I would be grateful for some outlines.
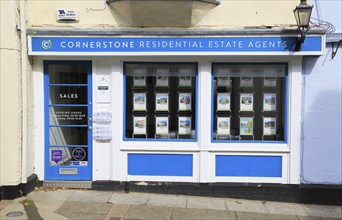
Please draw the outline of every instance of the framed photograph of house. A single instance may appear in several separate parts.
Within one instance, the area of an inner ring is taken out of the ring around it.
[[[218,77],[217,80],[217,86],[220,87],[231,87],[231,82],[229,77]]]
[[[243,135],[253,135],[253,117],[240,117],[240,136]]]
[[[178,100],[179,107],[179,111],[191,111],[191,100],[192,94],[190,93],[179,93],[179,102]]]
[[[146,93],[133,93],[133,110],[136,111],[146,111]]]
[[[240,96],[240,111],[244,111],[251,112],[253,111],[253,93],[241,93]]]
[[[230,93],[217,93],[217,111],[228,111],[232,110],[230,108]]]
[[[168,87],[169,85],[169,77],[167,76],[156,76],[156,86],[159,87]]]
[[[276,77],[264,77],[264,87],[276,87]]]
[[[253,77],[241,77],[240,80],[240,87],[253,87]]]
[[[263,111],[276,111],[276,93],[264,93],[263,102]]]
[[[191,80],[191,76],[179,76],[179,87],[191,87],[192,85]]]
[[[133,81],[133,86],[136,87],[145,87],[146,85],[146,77],[144,76],[134,76]]]
[[[169,94],[167,93],[156,93],[155,101],[156,105],[155,107],[155,111],[169,111]]]
[[[133,135],[146,135],[146,116],[133,116]]]
[[[179,116],[178,125],[178,134],[181,135],[190,135],[191,133],[191,117],[187,117]]]
[[[230,135],[230,117],[217,117],[217,135],[223,135],[227,136]]]
[[[263,117],[263,135],[266,136],[271,136],[276,135],[276,118],[274,117]]]
[[[162,135],[169,134],[169,117],[156,117],[156,135]]]

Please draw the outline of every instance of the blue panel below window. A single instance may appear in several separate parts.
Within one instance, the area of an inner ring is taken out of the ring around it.
[[[193,170],[193,156],[190,154],[183,155],[167,154],[128,154],[128,175],[136,175],[159,176],[192,176]]]
[[[282,156],[250,156],[228,155],[216,155],[216,176],[225,176],[229,177],[229,176],[252,177],[282,177]]]

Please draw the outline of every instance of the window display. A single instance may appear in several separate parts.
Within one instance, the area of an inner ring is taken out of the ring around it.
[[[142,139],[172,139],[179,140],[186,139],[195,140],[196,134],[196,92],[197,64],[193,63],[159,63],[125,63],[124,66],[126,75],[125,86],[126,97],[125,116],[125,140]]]
[[[285,141],[285,126],[286,86],[286,76],[287,68],[286,64],[243,64],[213,63],[214,82],[213,105],[213,130],[212,141],[246,140],[251,141]],[[222,135],[230,136],[222,139]],[[225,130],[227,124],[230,130]]]

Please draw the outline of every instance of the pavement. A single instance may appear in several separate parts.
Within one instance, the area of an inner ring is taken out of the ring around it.
[[[94,220],[101,219],[109,220],[148,219],[168,219],[172,220],[183,219],[202,219],[255,220],[342,220],[342,206],[334,206],[264,201],[235,199],[231,198],[221,198],[159,194],[139,193],[132,192],[128,193],[115,191],[74,190],[66,189],[42,189],[40,188],[31,193],[26,197],[19,198],[14,200],[2,200],[0,203],[0,219],[33,219],[37,220],[44,219],[58,220],[73,219],[90,219]]]

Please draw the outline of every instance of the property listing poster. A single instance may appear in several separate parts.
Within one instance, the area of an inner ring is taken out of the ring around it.
[[[264,87],[276,87],[276,77],[264,77]]]
[[[274,117],[264,117],[263,120],[263,135],[267,136],[268,135],[276,135],[276,118]]]
[[[230,111],[230,93],[217,93],[217,111]]]
[[[187,87],[191,86],[191,76],[179,76],[179,87]]]
[[[142,116],[144,117],[138,116],[140,117],[134,116],[133,119],[133,126],[134,124],[133,130],[133,134],[138,135],[146,135],[146,117]]]
[[[179,93],[179,111],[191,111],[191,93]]]
[[[217,117],[217,135],[230,135],[230,117]]]
[[[218,77],[217,80],[217,86],[220,87],[231,87],[231,82],[229,77]]]
[[[179,116],[178,127],[178,133],[181,135],[187,135],[191,134],[191,117],[185,117]]]
[[[169,80],[168,76],[157,76],[156,79],[156,86],[159,87],[168,87],[169,85]]]
[[[240,135],[253,135],[253,117],[240,117]]]
[[[276,111],[276,93],[264,93],[263,104],[263,111]]]
[[[253,77],[241,77],[240,83],[240,87],[253,87]]]
[[[157,135],[161,135],[168,134],[169,132],[169,118],[167,117],[156,117],[156,133]]]
[[[133,93],[133,110],[136,111],[145,111],[146,109],[146,93]]]
[[[240,111],[253,111],[253,93],[241,93],[240,96]]]
[[[133,86],[138,87],[142,87],[146,86],[146,77],[144,76],[134,76],[133,82]]]
[[[169,94],[167,93],[156,93],[156,108],[155,106],[156,111],[168,111],[169,109]]]

